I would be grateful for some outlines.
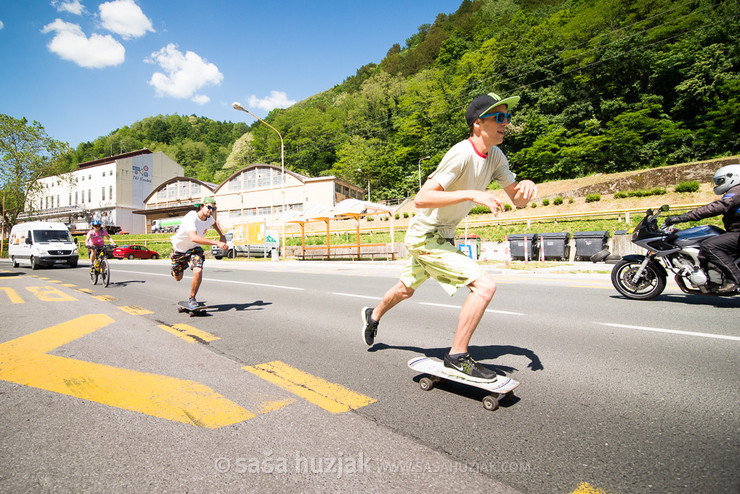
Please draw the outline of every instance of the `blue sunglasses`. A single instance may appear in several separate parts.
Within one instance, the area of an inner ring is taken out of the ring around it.
[[[509,123],[512,118],[512,114],[508,113],[500,112],[494,112],[490,113],[481,114],[479,118],[495,117],[496,123],[505,123],[503,122]]]

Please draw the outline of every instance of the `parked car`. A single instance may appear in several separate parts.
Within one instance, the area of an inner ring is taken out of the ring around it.
[[[260,244],[244,245],[235,245],[234,238],[234,230],[229,230],[225,234],[228,251],[225,252],[217,246],[212,246],[211,251],[211,255],[217,259],[221,259],[225,257],[232,259],[240,255],[260,257],[267,257],[273,255],[273,251],[277,252],[280,245],[280,239],[277,231],[267,230],[264,243]]]
[[[126,258],[131,259],[139,258],[140,259],[158,259],[159,255],[157,252],[150,250],[143,246],[137,245],[123,245],[114,249],[113,256],[120,259]]]

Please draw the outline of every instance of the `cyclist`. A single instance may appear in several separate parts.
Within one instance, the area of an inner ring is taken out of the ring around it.
[[[95,258],[98,250],[102,250],[105,244],[105,237],[107,237],[114,248],[116,245],[112,240],[108,233],[102,227],[100,220],[92,220],[92,229],[87,233],[85,243],[86,246],[89,250],[89,254],[91,265],[91,272],[94,268]]]

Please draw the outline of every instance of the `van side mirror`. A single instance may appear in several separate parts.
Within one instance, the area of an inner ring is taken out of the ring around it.
[[[28,245],[32,245],[32,239],[29,235],[29,237],[26,237],[25,242]]]

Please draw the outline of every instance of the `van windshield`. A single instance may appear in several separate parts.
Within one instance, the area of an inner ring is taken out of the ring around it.
[[[33,237],[35,242],[71,242],[72,240],[71,236],[69,232],[65,230],[33,230]]]

